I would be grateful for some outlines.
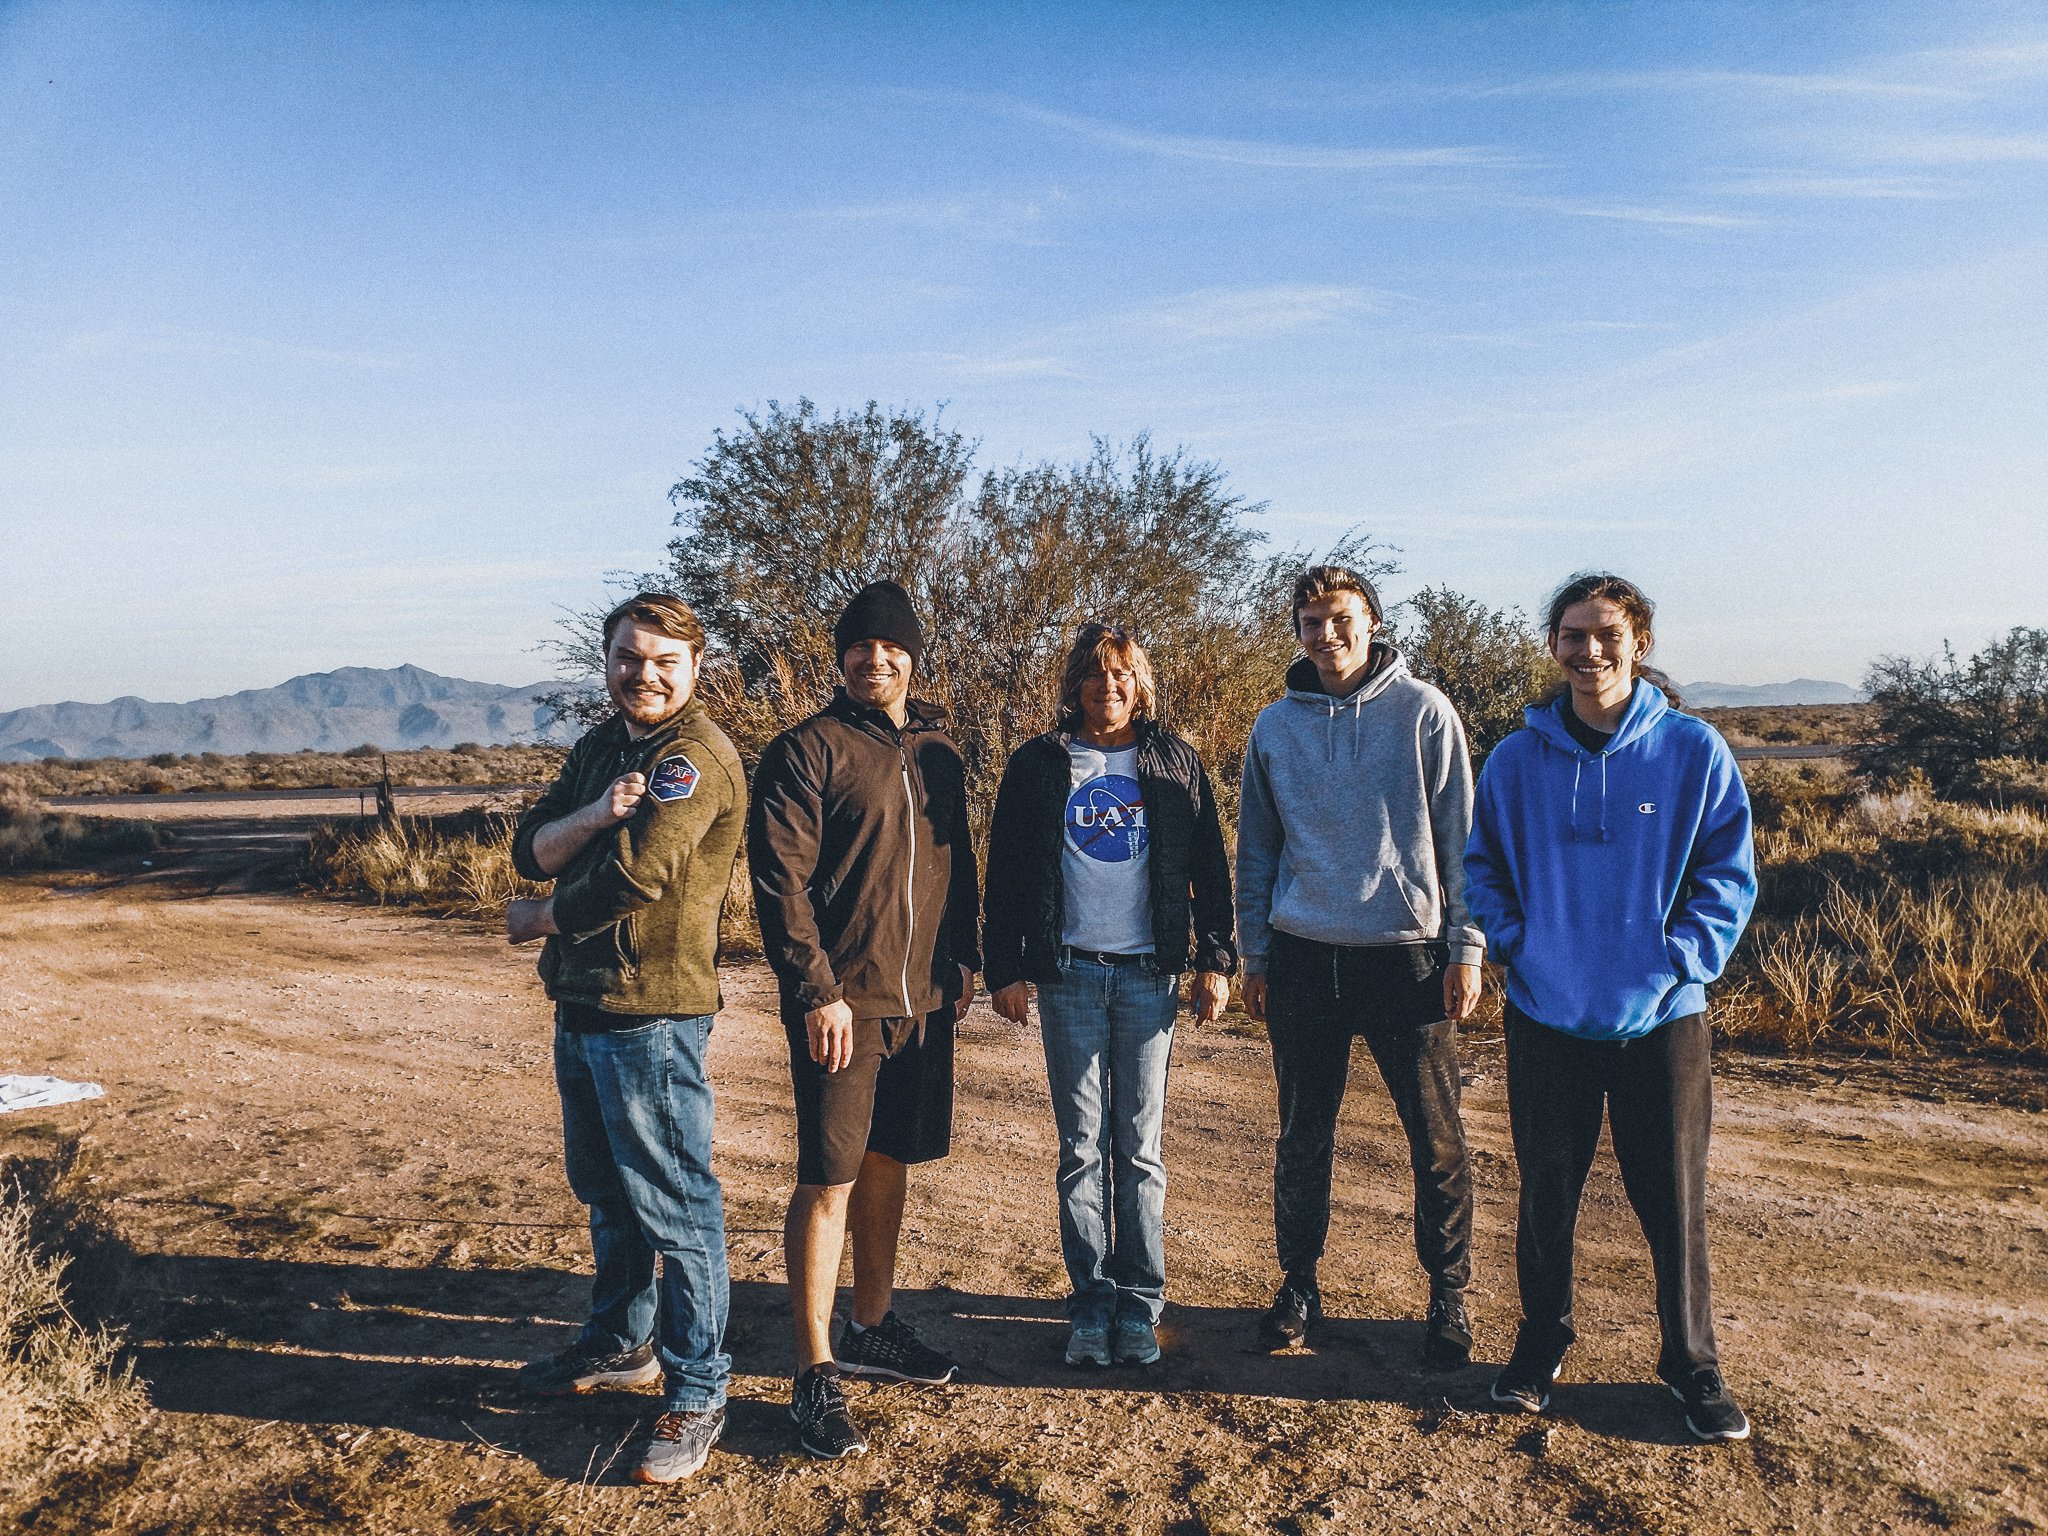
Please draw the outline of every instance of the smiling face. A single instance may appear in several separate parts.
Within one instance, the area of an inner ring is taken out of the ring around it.
[[[1127,664],[1105,657],[1101,663],[1083,677],[1078,691],[1084,734],[1097,740],[1122,737],[1130,728],[1140,700],[1137,675]]]
[[[692,696],[701,660],[692,643],[629,619],[617,625],[606,651],[606,683],[610,697],[626,721],[630,735],[641,736],[662,724],[685,706]]]
[[[857,702],[897,717],[904,707],[914,666],[910,653],[888,640],[866,639],[849,646],[841,658],[841,667],[848,695]]]
[[[1316,668],[1325,689],[1336,695],[1349,692],[1362,678],[1369,660],[1371,643],[1377,627],[1362,595],[1354,591],[1340,591],[1305,603],[1295,611],[1295,626],[1300,646]]]
[[[1602,710],[1630,696],[1636,668],[1649,649],[1649,637],[1639,634],[1622,606],[1608,598],[1592,598],[1566,607],[1549,639],[1549,649],[1563,671],[1577,700]]]

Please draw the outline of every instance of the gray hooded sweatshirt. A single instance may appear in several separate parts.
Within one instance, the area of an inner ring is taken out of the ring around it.
[[[1367,680],[1345,699],[1326,693],[1308,657],[1290,667],[1284,696],[1260,712],[1250,736],[1244,766],[1237,842],[1236,883],[1240,945],[1247,974],[1264,973],[1273,929],[1314,941],[1349,946],[1447,941],[1451,963],[1479,963],[1486,941],[1465,906],[1463,854],[1473,817],[1473,784],[1463,724],[1442,692],[1412,676],[1394,647],[1374,641]]]

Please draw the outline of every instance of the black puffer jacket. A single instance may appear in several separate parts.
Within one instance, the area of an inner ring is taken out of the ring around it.
[[[1056,979],[1064,923],[1063,862],[1065,811],[1071,783],[1070,732],[1052,731],[1027,741],[1015,751],[1006,767],[991,823],[984,906],[983,975],[991,991],[1020,980],[1042,982]],[[1149,878],[1156,957],[1162,970],[1234,973],[1237,966],[1230,873],[1214,794],[1198,754],[1188,742],[1150,721],[1140,723],[1137,768],[1150,837]]]

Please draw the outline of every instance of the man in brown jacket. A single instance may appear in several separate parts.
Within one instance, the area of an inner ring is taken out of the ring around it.
[[[539,970],[557,1009],[554,1054],[570,1186],[589,1209],[595,1270],[590,1319],[569,1348],[522,1370],[522,1385],[546,1396],[665,1379],[665,1405],[634,1474],[642,1482],[670,1482],[697,1471],[722,1430],[730,1359],[723,1349],[729,1289],[721,1189],[710,1168],[713,1107],[703,1059],[720,997],[715,965],[720,907],[736,860],[747,808],[744,769],[730,741],[692,696],[706,637],[691,609],[673,597],[643,592],[612,611],[604,625],[606,683],[617,712],[573,745],[557,780],[521,820],[514,838],[513,861],[527,879],[555,881],[550,898],[511,902],[507,929],[514,944],[545,937]]]
[[[784,1234],[798,1366],[791,1411],[804,1449],[823,1458],[860,1453],[866,1444],[846,1410],[840,1371],[932,1384],[949,1380],[958,1366],[922,1340],[890,1307],[909,1164],[944,1157],[951,1143],[953,1021],[972,998],[978,954],[976,863],[969,838],[963,758],[944,730],[944,711],[907,697],[923,648],[922,628],[902,587],[878,581],[853,598],[834,630],[844,684],[826,709],[776,738],[760,761],[748,834],[749,858],[764,945],[779,982],[797,1115],[798,1168]],[[842,1252],[851,1225],[855,1282],[852,1316],[835,1355],[829,1331]]]

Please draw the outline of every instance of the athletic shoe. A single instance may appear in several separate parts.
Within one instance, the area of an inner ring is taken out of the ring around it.
[[[958,1363],[923,1342],[912,1327],[890,1310],[878,1325],[860,1330],[850,1324],[841,1336],[837,1362],[846,1373],[932,1385],[945,1384],[958,1372]]]
[[[1470,1363],[1473,1342],[1469,1317],[1460,1292],[1446,1288],[1434,1289],[1428,1310],[1422,1354],[1423,1366],[1436,1370],[1462,1369]]]
[[[1098,1319],[1083,1319],[1073,1324],[1065,1351],[1065,1360],[1068,1365],[1077,1367],[1090,1365],[1107,1368],[1112,1362],[1108,1328]]]
[[[1490,1388],[1490,1399],[1502,1406],[1533,1414],[1543,1412],[1550,1403],[1550,1386],[1561,1372],[1561,1361],[1548,1356],[1540,1357],[1524,1354],[1518,1349],[1511,1357]]]
[[[527,1392],[545,1396],[579,1395],[601,1387],[635,1387],[653,1382],[663,1373],[651,1340],[628,1352],[599,1354],[580,1342],[546,1358],[527,1363],[517,1374],[518,1385]]]
[[[794,1383],[790,1412],[801,1448],[814,1457],[833,1459],[865,1453],[868,1443],[852,1420],[836,1369],[822,1364],[805,1371]]]
[[[1313,1279],[1289,1275],[1276,1292],[1274,1302],[1258,1323],[1261,1340],[1270,1350],[1284,1348],[1303,1342],[1310,1328],[1319,1325],[1322,1319],[1320,1292]]]
[[[1701,1441],[1738,1441],[1749,1437],[1750,1425],[1746,1416],[1729,1394],[1717,1368],[1707,1367],[1693,1371],[1682,1383],[1671,1384],[1671,1389],[1684,1405],[1685,1422],[1692,1434]]]
[[[723,1407],[707,1411],[669,1411],[656,1418],[648,1444],[631,1475],[634,1481],[651,1484],[668,1484],[690,1476],[702,1468],[712,1445],[721,1437],[726,1419]]]
[[[1153,1323],[1141,1317],[1125,1315],[1117,1320],[1114,1332],[1114,1353],[1117,1363],[1131,1365],[1150,1365],[1160,1359],[1161,1349]]]

